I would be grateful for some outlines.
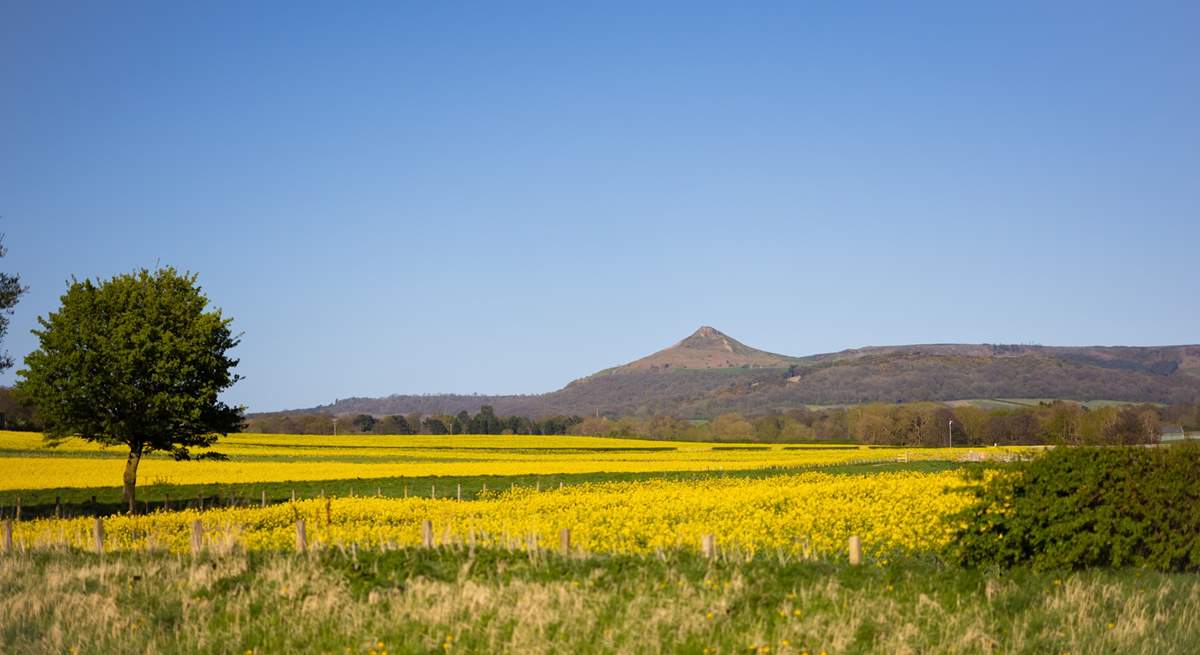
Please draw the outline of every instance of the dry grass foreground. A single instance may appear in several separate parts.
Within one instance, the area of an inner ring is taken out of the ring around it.
[[[665,556],[574,559],[483,550],[470,557],[449,549],[347,554],[334,550],[315,555],[229,552],[198,558],[153,554],[95,556],[76,553],[0,554],[0,642],[5,653],[375,653],[823,653],[1195,653],[1200,645],[1200,577],[1129,571],[1041,574],[1018,570],[999,575],[910,562],[884,569],[808,563],[783,564],[769,558],[708,562],[683,552]]]

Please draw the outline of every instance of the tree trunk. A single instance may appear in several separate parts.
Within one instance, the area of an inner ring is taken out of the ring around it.
[[[130,515],[136,513],[135,500],[135,491],[137,476],[137,471],[142,455],[142,448],[140,444],[138,445],[131,445],[124,474],[123,499],[128,505]]]

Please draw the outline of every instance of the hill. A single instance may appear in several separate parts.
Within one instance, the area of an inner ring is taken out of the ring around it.
[[[702,326],[696,332],[670,347],[624,365],[602,371],[596,375],[641,371],[665,371],[674,369],[765,368],[785,368],[802,360],[752,348],[709,326]]]
[[[675,345],[629,363],[595,373],[554,392],[534,395],[396,395],[383,398],[351,398],[303,411],[374,414],[475,412],[483,405],[492,405],[498,413],[534,416],[554,414],[658,414],[702,418],[728,411],[755,413],[808,406],[886,402],[941,401],[986,398],[1054,398],[1087,401],[1100,400],[1165,403],[1200,403],[1200,345],[1145,347],[1062,347],[1027,345],[934,344],[862,348],[802,357],[785,356],[752,348],[706,325]]]

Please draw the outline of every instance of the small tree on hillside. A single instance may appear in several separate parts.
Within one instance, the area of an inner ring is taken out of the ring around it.
[[[240,341],[229,330],[230,321],[217,309],[207,310],[208,302],[192,274],[179,275],[172,267],[152,271],[145,269],[98,282],[72,280],[58,311],[38,319],[40,347],[25,358],[26,369],[18,372],[17,393],[35,405],[45,426],[45,439],[52,445],[72,435],[106,445],[123,445],[130,448],[123,478],[125,500],[133,512],[138,465],[145,454],[155,451],[169,452],[178,460],[191,459],[190,449],[212,446],[219,436],[242,429],[243,409],[222,403],[217,396],[241,378],[230,371],[238,364],[226,354]],[[197,458],[221,458],[212,452]]]

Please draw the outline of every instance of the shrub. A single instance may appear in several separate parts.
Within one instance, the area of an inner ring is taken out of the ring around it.
[[[949,518],[955,536],[948,547],[948,559],[967,566],[1028,564],[1037,569],[1135,566],[1174,571],[1200,571],[1200,446],[1184,444],[1167,447],[1056,448],[1038,459],[995,474],[974,490],[978,500],[966,510]]]

